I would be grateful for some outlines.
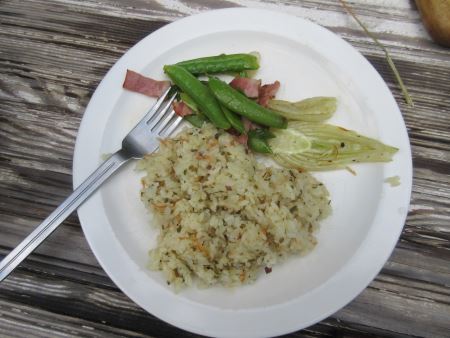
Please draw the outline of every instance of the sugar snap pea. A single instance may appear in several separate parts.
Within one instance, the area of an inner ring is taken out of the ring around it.
[[[249,73],[245,70],[241,71],[238,73],[239,78],[240,77],[246,78],[249,77],[248,74]]]
[[[254,131],[256,130],[250,130],[248,133],[248,141],[247,143],[251,150],[255,152],[262,153],[272,153],[272,150],[268,144],[266,139],[263,138]]]
[[[253,129],[252,132],[254,134],[258,137],[265,140],[266,140],[277,137],[272,133],[272,132],[267,129],[261,128],[256,128],[258,129]]]
[[[199,110],[198,106],[191,97],[187,94],[183,92],[182,91],[179,95],[181,100],[192,110],[195,112],[199,112]]]
[[[187,121],[194,126],[198,128],[201,128],[206,121],[207,123],[207,120],[205,116],[201,114],[197,113],[197,114],[188,115],[183,117],[183,119]]]
[[[181,92],[180,95],[180,99],[190,108],[198,114],[188,115],[185,119],[195,126],[200,128],[207,119],[199,110],[198,105],[194,101],[187,93]],[[221,108],[227,120],[230,122],[231,126],[242,134],[246,132],[243,124],[240,118],[234,113],[222,105]]]
[[[221,104],[236,113],[246,117],[250,120],[265,126],[283,129],[287,127],[287,122],[285,118],[270,110],[265,108],[253,101],[249,99],[244,95],[216,77],[210,77],[208,83],[210,89]]]
[[[231,126],[224,114],[216,98],[211,93],[209,89],[190,73],[185,69],[176,65],[164,65],[164,71],[179,88],[190,96],[198,106],[200,109],[216,127],[223,129],[229,129]]]
[[[170,88],[169,92],[167,96],[168,97],[174,96],[172,95],[175,94],[176,94],[176,99],[179,99],[180,94],[180,90],[179,89],[176,85],[172,85]]]
[[[201,128],[205,122],[209,121],[208,120],[205,116],[205,115],[200,112],[198,106],[191,97],[187,94],[183,92],[180,93],[180,99],[196,114],[187,115],[182,118],[187,121],[194,126],[198,128]]]
[[[245,70],[255,70],[259,68],[259,62],[257,56],[250,54],[222,54],[214,56],[198,58],[179,62],[175,65],[181,66],[192,74],[207,74],[229,72],[239,72]]]
[[[239,133],[244,134],[246,133],[245,128],[242,121],[241,120],[237,115],[224,106],[221,106],[223,112],[225,116],[230,123],[233,128],[239,132]]]

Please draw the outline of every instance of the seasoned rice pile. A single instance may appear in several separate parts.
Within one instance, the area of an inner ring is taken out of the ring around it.
[[[316,241],[314,235],[318,222],[330,213],[328,189],[309,174],[292,170],[267,167],[257,162],[252,154],[232,136],[211,126],[200,129],[186,129],[174,138],[162,140],[159,151],[146,157],[138,163],[138,169],[146,171],[146,175],[142,180],[141,200],[152,212],[160,230],[157,247],[150,251],[150,269],[163,271],[168,283],[178,289],[195,281],[202,287],[217,284],[232,286],[254,281],[261,272],[269,273],[274,264],[291,255],[304,255],[314,248]]]

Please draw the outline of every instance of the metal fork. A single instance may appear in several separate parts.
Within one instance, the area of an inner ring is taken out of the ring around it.
[[[146,154],[153,152],[158,148],[159,144],[157,137],[167,137],[173,132],[182,120],[170,107],[176,95],[175,93],[166,101],[170,89],[167,90],[141,120],[122,141],[122,148],[104,162],[55,210],[29,235],[0,262],[0,282],[4,279],[35,249],[112,174],[124,164],[131,159],[140,159]]]

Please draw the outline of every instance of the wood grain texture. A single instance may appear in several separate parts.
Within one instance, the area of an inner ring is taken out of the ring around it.
[[[449,337],[450,327],[450,81],[450,51],[434,44],[420,23],[420,18],[413,1],[371,0],[347,1],[357,14],[388,48],[415,102],[415,108],[407,107],[381,52],[334,0],[307,1],[243,0],[214,1],[210,0],[161,0],[155,1],[135,0],[38,0],[34,1],[2,0],[0,4],[0,256],[6,254],[61,202],[71,192],[71,168],[75,138],[87,102],[104,74],[124,52],[147,34],[174,20],[210,9],[243,6],[273,9],[307,18],[332,30],[361,51],[384,78],[398,102],[406,123],[413,151],[414,177],[410,211],[400,240],[391,257],[379,275],[360,296],[333,316],[305,330],[288,335],[294,337]],[[11,337],[150,337],[194,336],[162,322],[145,312],[123,295],[99,267],[82,234],[77,217],[73,215],[15,272],[0,287],[0,336]]]

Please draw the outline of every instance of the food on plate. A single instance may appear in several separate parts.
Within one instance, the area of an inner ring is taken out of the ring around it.
[[[266,84],[262,86],[259,92],[258,103],[264,107],[267,107],[270,100],[274,98],[280,87],[280,82],[278,81],[273,82],[275,83],[270,84]]]
[[[232,111],[247,118],[252,121],[265,126],[277,128],[285,128],[287,124],[286,119],[279,115],[267,109],[248,98],[245,95],[233,88],[225,82],[215,77],[209,77],[208,85],[214,95],[221,104]]]
[[[259,69],[259,57],[251,54],[221,55],[195,59],[164,66],[164,71],[174,84],[171,90],[177,92],[177,100],[173,102],[174,112],[196,127],[183,130],[177,137],[161,140],[158,152],[143,157],[137,167],[146,174],[142,179],[141,200],[153,214],[160,232],[155,247],[150,252],[150,268],[162,271],[168,283],[178,289],[196,282],[202,286],[222,285],[229,286],[251,283],[264,271],[269,274],[275,264],[292,255],[304,255],[314,248],[316,241],[314,234],[321,220],[327,217],[331,211],[329,195],[326,187],[306,171],[346,169],[354,173],[348,166],[360,162],[388,162],[398,149],[344,128],[324,123],[337,110],[337,100],[333,97],[313,97],[296,102],[274,99],[281,85],[278,81],[261,86],[261,80],[251,78],[249,72]],[[128,70],[124,88],[149,95],[155,95],[168,87],[168,81],[157,81]],[[275,160],[281,167],[266,166],[256,160],[254,153],[261,153]],[[239,72],[230,83],[209,74]]]
[[[173,90],[178,92],[178,100],[173,103],[175,112],[196,127],[200,127],[209,122],[218,128],[223,129],[236,136],[238,142],[246,144],[252,151],[270,155],[278,163],[287,167],[304,170],[317,170],[350,169],[349,165],[361,162],[386,162],[391,160],[397,149],[365,137],[341,127],[322,123],[333,115],[338,107],[336,97],[313,97],[294,102],[274,98],[280,87],[279,81],[261,86],[261,80],[250,78],[248,72],[259,68],[259,54],[240,54],[222,54],[215,56],[205,57],[179,62],[174,65],[164,65],[164,71],[174,83]],[[128,70],[124,88],[151,95],[168,87],[168,82],[150,79]],[[209,76],[210,73],[224,73],[233,72],[240,72],[229,84],[217,77]],[[199,79],[196,75],[207,75],[209,80]],[[269,128],[273,129],[272,137],[267,137]],[[291,130],[281,131],[286,128],[288,121]],[[308,122],[305,124],[296,124],[295,121]]]
[[[221,105],[222,110],[225,116],[230,123],[232,127],[233,128],[238,132],[244,135],[246,131],[242,120],[238,115],[234,113],[224,106]]]
[[[253,53],[245,54],[223,54],[199,58],[179,62],[175,65],[182,67],[191,73],[196,75],[203,74],[223,73],[230,72],[239,72],[249,70],[255,70],[259,68],[259,54]]]
[[[248,145],[250,149],[257,153],[271,154],[272,153],[272,149],[271,148],[267,142],[267,140],[275,137],[275,135],[266,129],[253,129],[248,131]]]
[[[363,136],[353,131],[344,128],[322,123],[291,121],[286,130],[273,129],[272,132],[276,136],[268,141],[273,151],[273,158],[279,164],[286,167],[312,171],[344,169],[350,164],[365,162],[386,162],[391,161],[392,157],[399,149],[384,144],[374,139]]]
[[[193,75],[181,66],[173,65],[164,65],[164,71],[177,86],[184,92],[189,95],[192,99],[213,124],[219,128],[226,129],[231,127],[214,95],[212,95],[207,86],[202,83]]]
[[[261,274],[270,272],[276,263],[292,255],[304,255],[313,249],[316,243],[314,235],[320,221],[329,215],[331,209],[328,192],[325,186],[309,174],[292,169],[269,167],[257,162],[253,154],[243,145],[239,144],[234,136],[209,124],[205,124],[202,128],[187,128],[173,138],[162,140],[159,151],[148,155],[138,163],[138,168],[146,173],[142,181],[141,200],[151,210],[160,231],[156,247],[150,251],[150,268],[163,271],[167,283],[178,289],[193,284],[196,279],[200,286],[224,285],[229,286],[251,283]]]
[[[175,112],[178,116],[181,116],[192,125],[197,128],[201,128],[205,122],[209,121],[199,110],[198,106],[193,100],[190,96],[183,92],[179,93],[180,101],[173,103],[173,107]],[[183,104],[180,108],[179,104]]]
[[[247,142],[250,149],[257,153],[269,154],[272,153],[272,150],[266,141],[262,138],[261,138],[256,134],[252,131],[248,133],[248,140]]]
[[[262,80],[245,77],[237,76],[230,82],[230,86],[239,91],[249,98],[258,98],[259,96],[260,89],[261,85],[261,81]]]
[[[172,103],[174,104],[172,105],[175,112],[178,116],[185,117],[194,114],[192,110],[185,102],[181,101],[177,101]]]
[[[334,97],[312,97],[296,102],[291,102],[283,100],[269,100],[268,107],[289,120],[294,120],[310,122],[322,122],[332,117],[337,108],[337,99]]]
[[[132,91],[140,93],[152,97],[158,97],[162,95],[170,86],[170,81],[158,81],[140,74],[131,70],[127,70],[126,76],[123,84],[123,88]]]
[[[180,100],[184,102],[192,111],[198,113],[199,111],[198,105],[195,102],[189,95],[183,92],[180,92],[179,94]]]
[[[400,176],[396,175],[397,176],[392,176],[385,179],[384,182],[388,183],[391,187],[396,187],[400,185],[401,185]]]
[[[206,117],[204,115],[200,114],[194,114],[186,116],[183,118],[195,127],[200,128],[201,128],[205,122],[206,123],[208,121]]]

